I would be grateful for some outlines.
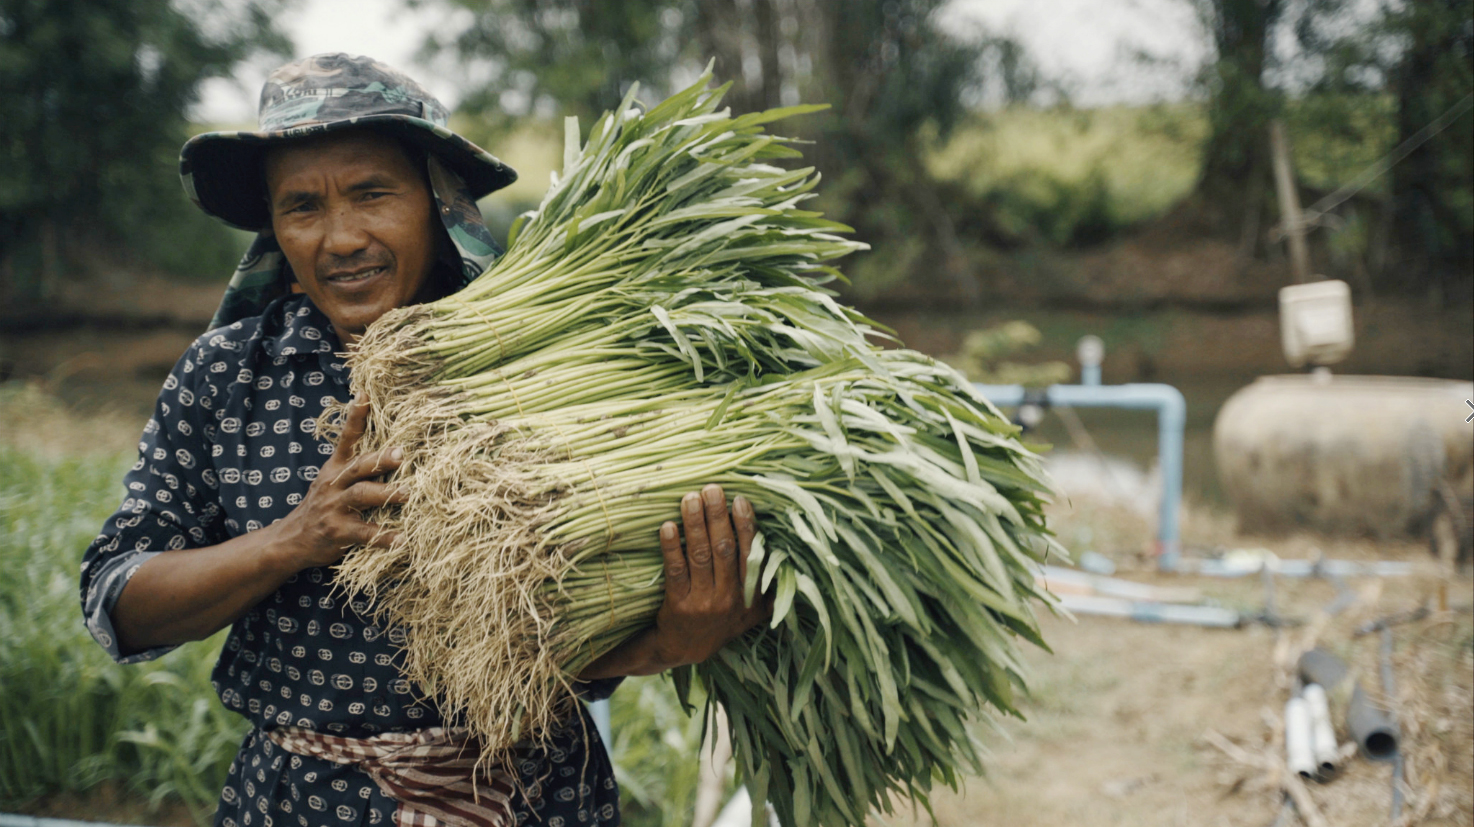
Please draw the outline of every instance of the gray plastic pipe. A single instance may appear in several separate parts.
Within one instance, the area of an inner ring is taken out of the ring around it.
[[[1112,408],[1156,411],[1158,419],[1158,454],[1163,486],[1159,515],[1157,550],[1159,569],[1175,570],[1180,558],[1180,511],[1182,495],[1183,447],[1186,412],[1185,398],[1174,386],[1157,383],[1133,383],[1120,385],[1052,385],[1042,391],[1043,398],[1049,405],[1082,408]],[[991,385],[976,383],[975,388],[997,407],[1015,408],[1025,402],[1025,387],[1018,385]]]
[[[1346,712],[1346,721],[1348,729],[1368,759],[1382,761],[1394,760],[1398,752],[1399,729],[1387,712],[1374,705],[1358,681],[1351,684],[1350,699]],[[1298,671],[1303,682],[1319,684],[1331,695],[1336,695],[1341,684],[1348,679],[1348,666],[1340,658],[1323,649],[1315,648],[1303,654],[1298,662]]]

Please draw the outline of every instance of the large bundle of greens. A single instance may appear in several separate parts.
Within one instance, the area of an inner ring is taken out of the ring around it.
[[[874,327],[819,286],[836,273],[824,263],[863,246],[834,234],[846,229],[800,207],[818,180],[811,169],[786,169],[770,162],[799,156],[790,140],[767,134],[764,125],[809,107],[730,117],[704,75],[697,84],[643,113],[630,99],[597,122],[584,145],[570,120],[563,171],[539,208],[517,222],[507,255],[464,291],[435,303],[393,311],[369,329],[351,360],[354,390],[373,405],[365,449],[397,444],[407,452],[396,480],[410,495],[402,510],[377,517],[403,534],[392,549],[350,554],[339,569],[339,583],[370,596],[383,619],[407,628],[406,673],[499,755],[568,714],[571,677],[592,660],[651,623],[663,599],[657,526],[678,514],[679,497],[709,482],[752,500],[762,531],[749,556],[746,595],[775,594],[773,619],[705,664],[676,673],[679,688],[697,679],[727,712],[740,775],[757,800],[772,800],[785,824],[858,824],[896,790],[924,801],[934,778],[955,784],[957,768],[977,769],[979,755],[970,724],[987,705],[1009,712],[1022,679],[1014,639],[1039,642],[1033,615],[1034,565],[1055,548],[1043,523],[1041,470],[1012,427],[953,370],[913,351],[881,349],[867,339]]]

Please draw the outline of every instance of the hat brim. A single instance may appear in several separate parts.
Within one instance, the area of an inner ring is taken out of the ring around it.
[[[429,151],[464,180],[473,198],[477,199],[517,181],[517,173],[493,155],[450,130],[423,119],[406,115],[384,114],[293,127],[285,130],[266,132],[211,132],[192,137],[180,151],[180,176],[188,195],[203,211],[235,227],[257,232],[270,226],[263,162],[266,151],[283,143],[345,130],[367,128],[400,138]]]

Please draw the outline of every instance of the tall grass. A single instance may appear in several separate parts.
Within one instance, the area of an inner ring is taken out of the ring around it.
[[[220,706],[208,681],[222,639],[187,646],[159,660],[136,666],[116,666],[84,630],[78,600],[78,568],[83,551],[121,497],[120,481],[132,458],[131,451],[58,452],[49,443],[0,440],[0,599],[0,808],[16,809],[41,796],[82,793],[108,780],[124,787],[156,806],[171,798],[183,801],[202,824],[207,822],[246,723]],[[34,393],[0,389],[0,415],[8,427],[48,402]]]

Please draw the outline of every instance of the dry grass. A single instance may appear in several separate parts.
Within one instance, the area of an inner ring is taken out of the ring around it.
[[[44,381],[0,383],[0,443],[45,460],[84,456],[113,455],[135,446],[141,427],[128,416],[120,416],[114,411],[106,409],[90,413],[79,413],[58,399]]]

